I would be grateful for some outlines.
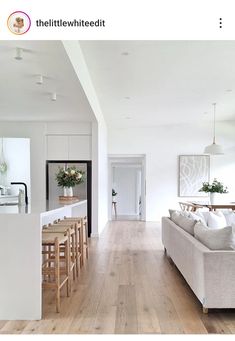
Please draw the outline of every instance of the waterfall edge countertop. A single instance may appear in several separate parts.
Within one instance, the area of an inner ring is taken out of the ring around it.
[[[71,217],[79,216],[80,217],[87,215],[87,200],[81,200],[76,202],[60,203],[59,200],[54,202],[40,203],[35,205],[21,206],[0,206],[0,268],[2,274],[0,284],[0,320],[38,320],[42,318],[42,273],[41,269],[42,263],[41,240],[42,234],[42,226],[58,219],[63,219],[64,216]]]
[[[66,202],[54,201],[47,201],[43,203],[39,203],[24,205],[20,205],[16,203],[10,203],[7,205],[0,205],[0,214],[42,214],[53,211],[62,209],[66,207],[75,207],[81,205],[82,205],[88,201],[85,198],[84,200],[70,201]]]

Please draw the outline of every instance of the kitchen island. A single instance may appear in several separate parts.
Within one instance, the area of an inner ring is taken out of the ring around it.
[[[42,282],[41,267],[42,263],[41,248],[41,240],[42,226],[64,217],[81,216],[87,215],[87,199],[67,204],[56,202],[40,203],[36,205],[18,206],[20,205],[4,206],[0,206],[0,269],[1,273],[0,286],[0,320],[38,320],[42,318]]]

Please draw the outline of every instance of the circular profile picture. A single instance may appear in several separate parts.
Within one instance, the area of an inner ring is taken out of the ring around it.
[[[16,11],[12,13],[11,13],[7,21],[7,25],[9,29],[13,34],[20,35],[27,33],[29,30],[31,25],[31,21],[30,18],[25,12],[21,11]]]

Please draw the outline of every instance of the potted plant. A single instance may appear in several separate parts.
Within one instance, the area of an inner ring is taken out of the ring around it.
[[[213,204],[215,203],[215,197],[216,193],[224,194],[222,193],[228,193],[227,187],[224,186],[222,182],[220,182],[215,178],[211,184],[208,182],[203,182],[202,187],[199,191],[199,192],[203,192],[211,194],[210,195],[210,203]]]
[[[118,194],[113,188],[112,191],[112,201],[115,202],[116,202],[116,195]]]
[[[68,196],[72,197],[73,195],[73,187],[79,184],[84,182],[84,176],[85,172],[82,171],[73,166],[74,167],[69,167],[65,169],[61,167],[59,167],[58,174],[57,172],[56,177],[57,183],[59,187],[63,187],[64,191],[64,196]]]

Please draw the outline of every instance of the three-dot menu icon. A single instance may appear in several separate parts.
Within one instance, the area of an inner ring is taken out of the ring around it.
[[[219,18],[219,28],[222,28],[222,18]]]

